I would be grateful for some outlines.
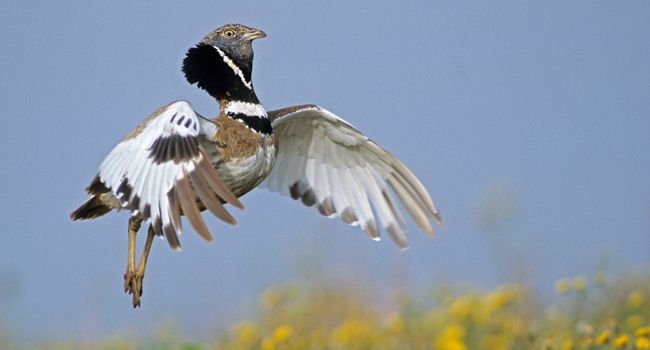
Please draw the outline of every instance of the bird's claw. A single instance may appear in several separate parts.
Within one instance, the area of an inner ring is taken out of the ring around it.
[[[124,291],[132,296],[132,303],[134,308],[140,307],[141,301],[140,299],[142,295],[143,289],[142,287],[143,275],[139,275],[132,271],[127,271],[124,275]]]

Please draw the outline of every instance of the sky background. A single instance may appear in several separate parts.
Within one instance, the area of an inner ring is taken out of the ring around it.
[[[650,1],[609,1],[475,2],[467,1],[378,3],[342,1],[288,2],[99,2],[4,1],[0,6],[0,118],[3,134],[0,150],[0,215],[3,239],[0,248],[0,318],[7,333],[27,339],[54,336],[86,339],[124,330],[147,336],[162,319],[176,319],[190,335],[201,337],[243,315],[255,306],[255,297],[268,286],[289,280],[356,279],[375,285],[378,295],[402,285],[430,288],[443,281],[466,282],[486,288],[515,279],[514,266],[544,296],[557,278],[579,274],[589,276],[606,263],[611,272],[648,265],[650,256]],[[185,52],[213,28],[234,21],[265,30],[269,37],[255,42],[254,85],[267,110],[301,103],[317,103],[337,113],[405,162],[429,189],[448,225],[431,240],[410,224],[411,249],[401,253],[388,239],[376,244],[355,227],[321,217],[315,210],[261,189],[244,196],[245,211],[231,210],[240,223],[233,228],[211,218],[207,219],[216,240],[208,245],[189,229],[182,237],[183,252],[172,252],[164,241],[155,241],[145,280],[142,309],[131,310],[130,297],[121,292],[126,261],[127,213],[112,214],[90,222],[71,222],[68,214],[87,198],[84,192],[106,153],[147,115],[171,100],[186,99],[203,115],[216,114],[215,104],[206,93],[186,83],[179,68]]]

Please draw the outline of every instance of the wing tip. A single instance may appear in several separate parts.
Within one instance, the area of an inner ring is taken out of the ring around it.
[[[384,229],[388,232],[390,237],[393,241],[399,248],[401,251],[405,250],[409,248],[408,242],[404,232],[398,224],[394,223],[389,223]]]
[[[237,220],[233,218],[232,219],[232,220],[227,221],[223,221],[226,222],[228,224],[235,226],[239,225],[238,224]]]
[[[434,213],[434,221],[438,226],[442,228],[446,227],[446,223],[445,222],[441,216],[439,212],[435,212],[437,213]]]
[[[373,219],[369,219],[362,227],[363,231],[367,234],[373,239],[380,238],[379,231],[375,222]]]
[[[245,206],[236,198],[233,199],[235,200],[229,201],[228,202],[228,203],[241,210],[245,210]],[[235,222],[236,224],[236,221]]]

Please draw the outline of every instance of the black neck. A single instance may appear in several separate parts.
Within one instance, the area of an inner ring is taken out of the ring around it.
[[[231,112],[227,114],[230,118],[243,121],[247,126],[258,133],[267,135],[271,135],[273,132],[272,126],[270,120],[265,116],[250,116],[243,113],[233,113]]]
[[[196,83],[198,87],[208,92],[210,95],[219,100],[237,100],[255,103],[260,103],[252,87],[251,79],[252,71],[252,62],[240,62],[232,61],[241,71],[244,79],[251,87],[246,85],[240,76],[236,74],[232,67],[227,64],[225,60],[215,47],[207,44],[200,44],[188,50],[186,57],[183,61],[183,65],[182,69],[188,82],[192,84]]]

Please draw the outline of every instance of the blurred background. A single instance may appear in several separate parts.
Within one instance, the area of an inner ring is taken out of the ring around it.
[[[21,344],[59,339],[85,343],[123,332],[146,340],[156,335],[161,323],[174,322],[180,333],[200,343],[213,338],[215,332],[255,313],[259,295],[271,286],[319,281],[334,289],[351,281],[368,287],[368,298],[391,310],[396,289],[410,295],[449,284],[491,289],[506,283],[524,283],[541,302],[553,298],[556,280],[603,271],[613,275],[645,268],[650,261],[650,45],[650,3],[643,1],[606,2],[572,1],[474,3],[465,1],[386,3],[337,1],[291,2],[89,2],[4,1],[0,7],[0,86],[2,127],[0,213],[3,242],[0,249],[0,327],[5,344]],[[203,116],[217,113],[210,96],[185,82],[179,67],[186,51],[212,29],[233,21],[265,30],[269,37],[255,42],[254,85],[267,110],[301,103],[317,103],[342,116],[409,166],[429,190],[448,225],[430,240],[409,221],[411,250],[400,252],[388,239],[373,243],[357,228],[321,217],[315,210],[265,190],[256,190],[242,198],[246,211],[232,211],[240,223],[234,228],[207,217],[216,241],[207,245],[191,230],[182,236],[183,252],[172,252],[164,241],[155,241],[145,280],[142,309],[133,310],[122,288],[126,257],[127,213],[113,214],[91,222],[71,222],[68,214],[87,198],[84,191],[107,152],[147,115],[168,101],[185,99]]]

